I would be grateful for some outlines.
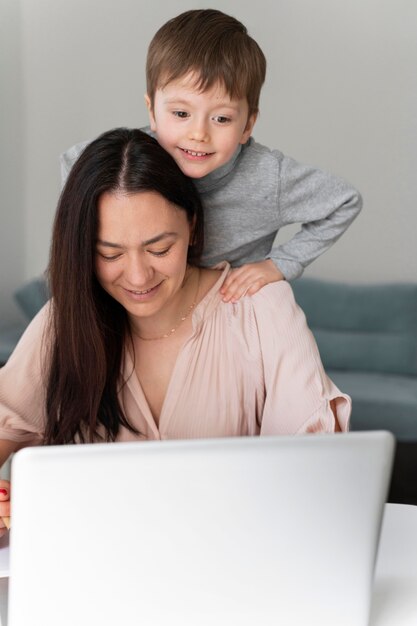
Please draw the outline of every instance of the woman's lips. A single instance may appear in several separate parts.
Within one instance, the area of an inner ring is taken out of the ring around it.
[[[132,290],[123,288],[128,297],[132,299],[137,302],[146,301],[152,299],[158,290],[163,281],[155,286],[145,290]]]

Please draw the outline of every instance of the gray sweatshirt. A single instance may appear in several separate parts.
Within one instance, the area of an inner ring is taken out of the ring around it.
[[[329,248],[343,233],[359,213],[362,205],[361,195],[344,180],[311,166],[303,165],[275,150],[271,150],[250,138],[246,144],[239,147],[229,162],[201,179],[193,179],[202,199],[204,210],[205,243],[202,261],[202,266],[211,266],[225,260],[235,266],[271,258],[288,281],[301,275],[305,267]],[[75,161],[89,142],[84,142],[71,148],[61,156],[61,174],[64,182]],[[287,242],[274,247],[274,240],[277,233],[284,225],[300,223],[301,229]],[[141,129],[149,133],[149,127]]]

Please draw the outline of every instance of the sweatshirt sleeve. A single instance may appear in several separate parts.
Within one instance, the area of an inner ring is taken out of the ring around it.
[[[325,373],[314,337],[307,325],[305,315],[295,301],[292,290],[288,283],[282,281],[266,286],[253,297],[256,302],[256,314],[264,371],[265,397],[261,426],[261,435],[284,434],[298,434],[312,432],[322,432],[347,431],[351,409],[351,401],[349,396],[341,392]]]
[[[60,161],[61,183],[61,188],[63,188],[66,182],[69,173],[72,167],[78,158],[86,147],[91,141],[84,141],[73,146],[66,151],[60,155]]]
[[[46,304],[30,323],[6,364],[0,370],[0,439],[5,439],[26,445],[38,445],[42,442],[45,422],[45,393],[44,374],[47,368],[45,366],[44,331],[48,317],[49,304]]]
[[[272,151],[278,162],[278,208],[280,219],[280,226],[297,223],[301,224],[301,229],[287,242],[272,249],[270,256],[288,281],[300,276],[306,266],[331,247],[350,225],[360,212],[362,205],[362,198],[358,191],[342,179],[316,168],[301,164],[277,151]]]

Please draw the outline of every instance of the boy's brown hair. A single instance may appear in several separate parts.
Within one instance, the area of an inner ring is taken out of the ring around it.
[[[165,23],[156,33],[149,46],[146,65],[147,91],[152,106],[156,89],[162,88],[172,81],[180,78],[193,71],[197,77],[196,87],[204,91],[221,82],[230,98],[246,98],[249,106],[249,115],[257,114],[261,88],[265,79],[266,67],[266,59],[258,44],[249,36],[246,27],[236,19],[217,10],[207,9],[187,11]]]

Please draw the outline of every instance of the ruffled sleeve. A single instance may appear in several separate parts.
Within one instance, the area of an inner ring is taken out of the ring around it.
[[[253,297],[263,360],[265,388],[265,400],[261,425],[261,435],[347,431],[351,412],[351,400],[349,396],[341,392],[325,373],[314,337],[307,325],[305,315],[295,301],[291,286],[284,281],[266,286]]]

